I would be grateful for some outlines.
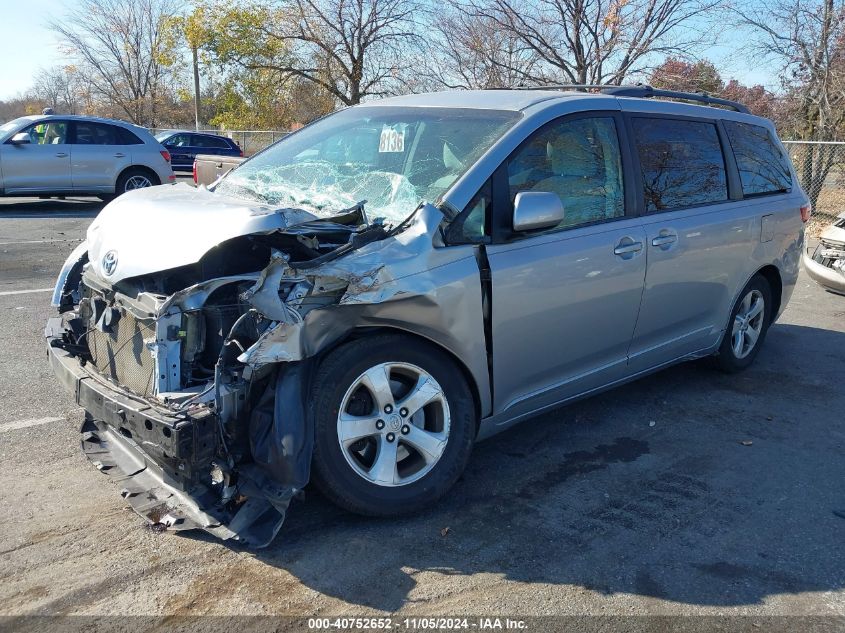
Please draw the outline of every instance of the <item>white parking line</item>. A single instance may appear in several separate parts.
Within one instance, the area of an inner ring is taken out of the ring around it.
[[[47,292],[51,292],[55,289],[51,288],[44,288],[40,289],[17,290],[11,291],[0,291],[0,296],[5,296],[25,294],[32,293]]]
[[[0,242],[0,246],[16,245],[37,244],[44,244],[62,242],[60,243],[69,242],[81,242],[82,238],[77,239],[61,239],[39,240],[12,241],[4,242]]]
[[[0,434],[7,432],[26,428],[46,424],[59,422],[64,420],[64,418],[47,417],[45,418],[29,419],[0,424]]]

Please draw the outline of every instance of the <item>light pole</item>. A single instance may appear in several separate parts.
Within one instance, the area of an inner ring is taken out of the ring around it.
[[[194,88],[195,130],[199,132],[200,126],[200,82],[198,62],[198,50],[196,46],[192,46]]]

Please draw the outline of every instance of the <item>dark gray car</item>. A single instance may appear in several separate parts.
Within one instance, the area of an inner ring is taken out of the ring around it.
[[[274,538],[293,496],[312,479],[330,499],[355,512],[381,516],[419,510],[447,491],[462,473],[474,442],[539,413],[688,359],[711,356],[724,371],[740,371],[753,363],[769,327],[786,305],[795,286],[809,208],[771,123],[751,115],[740,104],[634,86],[592,92],[557,90],[467,91],[397,97],[346,109],[302,129],[240,165],[211,188],[174,187],[127,194],[103,210],[60,274],[53,301],[62,313],[47,325],[50,359],[59,378],[86,410],[83,449],[104,471],[122,476],[127,498],[147,519],[173,529],[199,528],[261,546]],[[704,106],[647,98],[660,96],[701,101]]]

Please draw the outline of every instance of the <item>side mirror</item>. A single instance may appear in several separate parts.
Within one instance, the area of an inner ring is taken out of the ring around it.
[[[564,208],[559,196],[551,192],[531,192],[525,191],[517,194],[514,202],[513,221],[513,230],[518,232],[555,227],[564,220]]]
[[[31,141],[29,134],[26,132],[20,132],[11,137],[10,143],[14,145],[29,144]]]

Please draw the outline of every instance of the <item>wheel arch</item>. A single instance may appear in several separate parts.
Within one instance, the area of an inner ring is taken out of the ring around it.
[[[328,353],[351,341],[382,334],[395,334],[414,339],[425,345],[442,351],[451,359],[461,372],[466,380],[472,396],[475,415],[476,436],[480,426],[482,406],[480,387],[471,370],[456,353],[440,342],[415,332],[390,325],[376,325],[355,328],[345,337],[340,338],[321,350],[317,358],[317,362]]]
[[[783,284],[781,274],[779,270],[776,266],[769,264],[761,268],[755,273],[764,277],[768,283],[770,288],[773,305],[770,322],[773,323],[779,314],[781,309],[783,290]]]
[[[130,171],[141,171],[152,178],[152,182],[156,185],[162,184],[158,175],[152,168],[139,164],[134,164],[125,168],[119,172],[115,181],[114,191],[118,194],[118,184],[124,176]]]

